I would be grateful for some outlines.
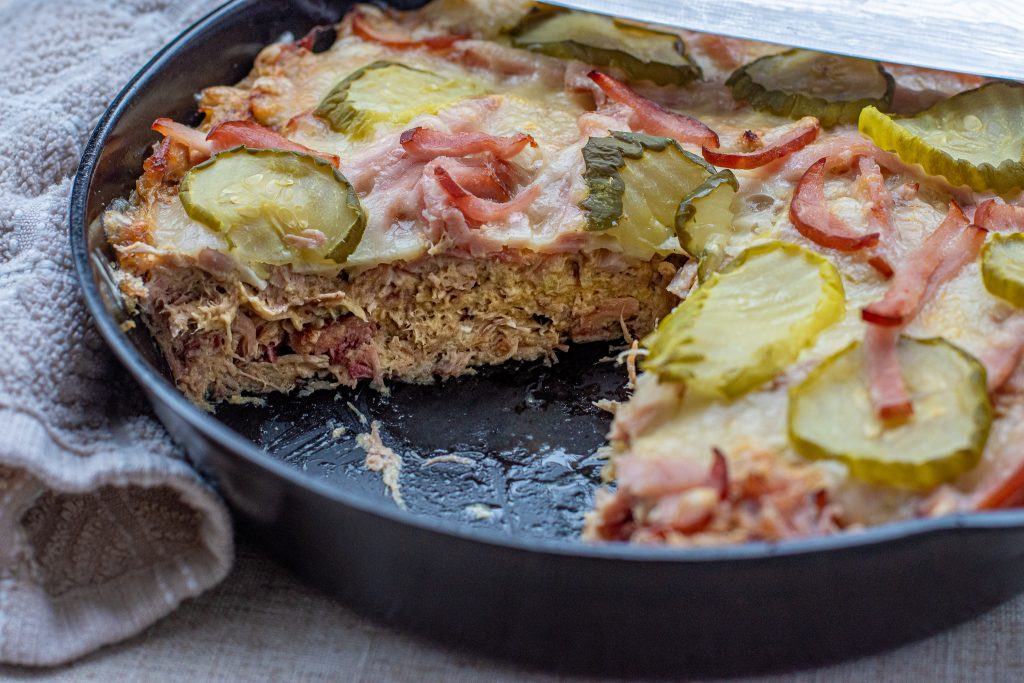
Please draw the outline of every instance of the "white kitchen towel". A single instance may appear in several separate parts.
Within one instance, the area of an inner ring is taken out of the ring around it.
[[[87,138],[107,103],[146,60],[190,23],[215,7],[215,2],[191,0],[0,0],[0,599],[0,662],[43,665],[67,661],[105,644],[131,636],[225,577],[233,557],[230,519],[221,501],[182,459],[182,455],[148,411],[134,382],[110,355],[93,328],[79,292],[68,247],[67,211],[72,178]]]

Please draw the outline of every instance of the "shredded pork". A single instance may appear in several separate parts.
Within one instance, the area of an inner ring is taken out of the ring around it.
[[[406,506],[401,492],[399,479],[402,467],[402,459],[394,450],[383,443],[380,434],[380,425],[377,420],[370,423],[370,431],[356,435],[356,444],[366,452],[365,467],[370,470],[381,474],[382,480],[392,498],[399,507],[404,509]]]

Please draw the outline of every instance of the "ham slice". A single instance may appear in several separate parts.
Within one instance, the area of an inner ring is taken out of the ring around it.
[[[1021,464],[995,486],[984,494],[974,507],[978,510],[991,510],[1019,506],[1024,503],[1024,464]]]
[[[986,230],[970,225],[956,201],[951,201],[949,211],[945,219],[897,271],[885,296],[862,311],[862,317],[868,324],[864,344],[871,399],[879,417],[886,420],[909,417],[913,412],[913,407],[902,376],[897,351],[898,340],[903,327],[911,321],[942,284],[953,278],[962,267],[976,258],[985,240]]]
[[[528,146],[537,147],[536,141],[530,136],[522,133],[510,136],[496,136],[480,132],[446,133],[421,127],[416,127],[403,132],[400,139],[400,144],[410,156],[422,160],[429,160],[440,156],[459,157],[483,153],[489,153],[500,159],[508,159],[518,154]]]
[[[488,40],[467,39],[456,44],[446,58],[460,62],[471,67],[485,69],[496,74],[514,76],[528,76],[553,87],[564,85],[566,66],[569,62],[545,55],[504,45]]]
[[[631,132],[632,128],[629,123],[631,113],[629,109],[623,105],[613,103],[594,111],[584,111],[577,116],[577,126],[584,142],[591,137],[606,137],[613,131],[622,131]]]
[[[1015,232],[1024,230],[1024,207],[1020,206],[1008,205],[1000,199],[989,199],[980,204],[975,212],[974,223],[990,231],[1001,232]]]
[[[763,166],[771,162],[785,157],[805,147],[816,139],[820,131],[820,124],[815,117],[804,117],[770,145],[747,153],[731,153],[716,151],[705,146],[702,150],[703,157],[715,166],[736,169],[751,169]],[[750,144],[751,138],[757,139],[751,131],[746,131],[743,140]]]
[[[336,29],[330,25],[318,25],[309,30],[305,36],[294,43],[295,46],[309,51],[313,51],[321,40],[321,36],[330,35],[332,34],[336,36]]]
[[[647,458],[630,456],[618,458],[615,464],[618,487],[632,497],[655,498],[684,491],[696,487],[706,485],[709,479],[709,472],[707,467],[694,460],[687,459]]]
[[[232,121],[224,122],[216,126],[206,135],[195,129],[165,118],[158,118],[152,125],[152,129],[171,139],[184,145],[203,158],[241,145],[251,149],[277,149],[298,152],[316,156],[339,168],[340,161],[337,156],[317,151],[292,141],[270,129],[250,121]]]
[[[944,250],[942,259],[929,280],[922,303],[934,298],[939,287],[955,277],[963,267],[977,259],[985,242],[988,231],[974,224],[968,226],[949,243]]]
[[[471,194],[482,198],[502,202],[508,201],[513,193],[512,189],[516,184],[521,171],[505,161],[488,159],[484,160],[467,160],[458,165],[449,165],[446,169],[453,179],[465,190]]]
[[[708,478],[711,485],[717,491],[719,500],[724,502],[729,496],[729,492],[730,484],[729,479],[728,462],[722,450],[717,447],[713,447],[712,452],[712,463],[709,469]]]
[[[698,119],[671,111],[640,95],[619,80],[595,70],[588,74],[589,78],[595,82],[611,101],[627,106],[632,112],[631,127],[653,135],[675,138],[678,142],[692,144],[710,148],[717,148],[720,143],[718,135]]]
[[[777,162],[768,164],[760,168],[758,172],[763,176],[780,176],[787,181],[797,181],[811,164],[822,158],[827,159],[825,172],[839,172],[850,168],[858,158],[866,156],[872,158],[882,167],[892,171],[898,171],[905,168],[896,156],[883,150],[854,131],[850,133],[837,133],[818,140],[804,148]]]
[[[878,244],[880,236],[878,232],[859,235],[841,219],[830,212],[827,205],[824,190],[824,180],[827,158],[821,158],[808,168],[796,187],[790,206],[790,218],[796,228],[803,236],[821,246],[842,251],[855,251],[871,248]]]
[[[729,495],[730,484],[727,460],[723,452],[717,447],[712,449],[712,458],[710,466],[705,466],[694,460],[682,458],[661,458],[625,456],[616,460],[616,476],[619,489],[627,495],[638,498],[655,498],[684,492],[699,487],[707,487],[714,491],[716,500],[726,500]]]
[[[530,185],[507,202],[499,202],[479,197],[471,193],[456,181],[452,173],[442,162],[434,166],[434,174],[439,184],[448,196],[454,206],[458,208],[467,219],[480,223],[486,223],[504,220],[512,214],[523,211],[537,198],[542,188],[536,184]]]
[[[426,48],[434,50],[443,50],[451,47],[455,42],[469,38],[469,34],[444,34],[415,39],[408,35],[398,32],[390,32],[374,27],[363,12],[357,11],[352,14],[351,24],[353,33],[363,39],[395,49],[405,49]]]
[[[999,391],[1008,380],[1021,361],[1024,356],[1024,319],[1018,315],[1013,317],[1002,324],[997,334],[991,339],[992,345],[983,352],[979,358],[980,362],[986,367],[987,387],[990,394]]]
[[[302,153],[318,157],[339,168],[340,158],[335,155],[324,153],[294,142],[270,129],[253,122],[245,121],[228,121],[215,126],[208,134],[206,139],[214,153],[222,151],[241,145],[251,149],[277,149]]]
[[[870,203],[868,214],[868,221],[871,228],[884,236],[892,235],[893,225],[892,213],[894,206],[893,198],[886,185],[879,165],[872,157],[863,156],[858,159],[858,167],[863,185],[866,190]]]
[[[900,329],[868,324],[864,342],[864,350],[868,375],[870,396],[877,413],[884,421],[909,417],[913,412],[912,402],[901,372],[897,351]]]
[[[863,156],[857,159],[861,182],[869,198],[868,223],[869,231],[880,233],[880,243],[868,261],[885,278],[891,278],[895,272],[886,253],[896,236],[894,226],[892,213],[894,206],[894,200],[885,183],[884,177],[878,163],[871,157]]]
[[[951,201],[949,211],[945,219],[897,271],[888,290],[883,298],[865,308],[862,313],[862,319],[873,324],[893,327],[905,325],[912,319],[923,304],[930,280],[944,259],[957,257],[951,253],[957,247],[969,246],[978,239],[974,236],[962,244],[957,237],[969,227],[969,221],[956,201]]]
[[[204,134],[193,128],[166,118],[158,118],[153,123],[151,128],[162,135],[185,146],[204,157],[212,156],[213,151]]]

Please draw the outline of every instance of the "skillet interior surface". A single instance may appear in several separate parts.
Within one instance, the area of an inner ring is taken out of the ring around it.
[[[287,32],[296,35],[339,18],[348,2],[238,0],[213,13],[158,55],[119,96],[98,126],[77,176],[71,210],[72,246],[88,303],[108,344],[142,385],[172,436],[184,445],[198,468],[216,481],[239,515],[285,563],[366,614],[437,638],[548,667],[611,673],[735,673],[811,664],[861,654],[933,632],[989,608],[1024,588],[1024,513],[1012,512],[909,522],[832,538],[698,550],[585,545],[576,539],[598,481],[601,461],[596,455],[609,421],[592,403],[599,398],[622,398],[623,369],[601,360],[611,352],[605,344],[575,348],[554,365],[517,364],[434,386],[395,386],[388,398],[368,390],[322,391],[303,397],[272,397],[265,406],[227,406],[208,416],[187,402],[166,380],[166,369],[141,325],[127,334],[118,327],[124,316],[108,277],[111,256],[94,221],[109,200],[129,193],[154,136],[148,126],[158,116],[195,120],[194,93],[209,85],[236,81],[247,72],[258,49]],[[405,457],[401,486],[408,513],[387,498],[379,475],[367,472],[353,437],[367,428],[360,417],[381,422],[384,441]]]
[[[608,344],[591,344],[560,355],[557,364],[519,363],[481,370],[479,374],[430,385],[392,385],[388,396],[367,388],[319,391],[302,398],[274,396],[263,406],[225,406],[217,409],[218,418],[277,458],[331,484],[373,496],[385,496],[381,475],[365,468],[365,452],[356,442],[356,435],[368,432],[368,425],[377,421],[383,442],[403,458],[399,493],[408,511],[527,537],[574,541],[578,538],[604,463],[597,451],[603,444],[610,418],[593,404],[599,399],[625,399],[625,371],[614,363]]]

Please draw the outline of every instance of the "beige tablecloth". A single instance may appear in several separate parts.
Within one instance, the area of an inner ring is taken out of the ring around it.
[[[183,605],[179,610],[137,637],[93,654],[73,665],[55,670],[28,670],[0,666],[0,680],[195,683],[209,681],[345,681],[429,683],[435,681],[504,683],[511,680],[544,683],[570,679],[525,670],[465,653],[455,652],[387,630],[355,615],[331,599],[307,587],[269,561],[262,553],[242,542],[234,572],[214,590]],[[977,620],[937,636],[888,653],[822,669],[758,680],[833,683],[860,681],[1024,681],[1024,595]]]
[[[199,478],[145,407],[145,399],[103,344],[85,309],[68,248],[68,201],[74,173],[94,123],[124,83],[166,41],[212,8],[211,0],[0,0],[0,599],[0,662],[47,665],[66,662],[102,646],[134,635],[225,577],[232,562],[232,530],[226,508],[213,490]]]

